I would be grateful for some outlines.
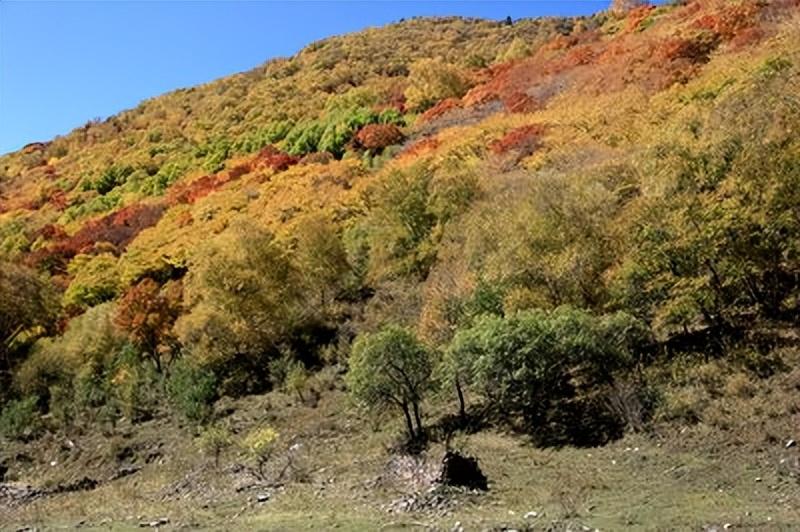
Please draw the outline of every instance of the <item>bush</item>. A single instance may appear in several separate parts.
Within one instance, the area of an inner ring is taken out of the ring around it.
[[[406,102],[409,109],[423,111],[440,101],[449,98],[459,98],[465,94],[469,88],[469,82],[465,73],[456,66],[447,63],[437,57],[436,59],[423,59],[415,63],[411,67],[408,80],[410,85],[405,92]]]
[[[203,422],[210,418],[212,411],[212,405],[217,396],[216,383],[216,377],[211,371],[192,366],[189,361],[181,360],[173,364],[167,383],[167,391],[177,411],[188,420],[194,422]]]
[[[41,422],[37,404],[38,398],[35,396],[30,396],[20,400],[11,401],[7,404],[0,414],[0,433],[7,438],[12,439],[24,440],[35,436],[41,427]]]
[[[262,480],[266,478],[264,468],[273,454],[279,435],[272,427],[262,427],[252,431],[242,440],[241,445],[255,464],[257,474]]]
[[[197,438],[197,444],[203,453],[210,455],[214,457],[214,463],[215,467],[219,467],[219,459],[222,452],[232,444],[232,439],[230,431],[226,428],[218,425],[213,425],[204,429]]]
[[[629,366],[631,359],[631,338],[636,336],[628,332],[634,319],[620,316],[600,319],[584,311],[562,306],[551,313],[539,310],[521,312],[510,317],[486,316],[477,320],[474,326],[458,332],[449,346],[445,360],[458,361],[450,366],[450,380],[460,384],[468,383],[477,386],[497,410],[520,416],[530,423],[541,423],[560,401],[575,397],[579,388],[589,388],[611,382],[613,371]]]

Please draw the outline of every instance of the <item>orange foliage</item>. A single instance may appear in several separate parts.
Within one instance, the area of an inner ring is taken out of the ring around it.
[[[438,103],[434,106],[423,113],[419,119],[420,123],[428,122],[440,117],[453,110],[461,108],[462,106],[461,100],[457,98],[446,98]]]
[[[489,148],[494,154],[499,155],[505,154],[511,152],[515,152],[518,156],[523,157],[532,154],[541,143],[541,137],[545,131],[545,127],[540,124],[534,124],[514,129],[507,133],[500,139],[494,140],[489,144]]]
[[[369,124],[359,130],[354,139],[355,145],[372,151],[377,151],[391,145],[397,144],[403,140],[404,136],[401,130],[395,124]]]
[[[256,167],[263,167],[270,168],[275,171],[283,171],[296,164],[300,161],[299,157],[293,156],[279,150],[273,146],[269,145],[262,149],[255,158],[254,163]]]
[[[181,302],[182,286],[180,282],[170,282],[162,288],[154,279],[145,278],[126,292],[119,302],[115,323],[147,356],[153,360],[160,371],[161,365],[162,353],[171,350],[173,341],[172,328],[181,311]]]
[[[403,158],[410,157],[416,157],[433,151],[439,147],[440,141],[435,137],[428,137],[414,143],[409,146],[402,151],[398,156]]]

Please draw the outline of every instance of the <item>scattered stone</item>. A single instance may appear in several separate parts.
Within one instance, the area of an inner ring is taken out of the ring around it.
[[[49,494],[66,493],[80,491],[90,491],[96,488],[100,484],[97,480],[87,477],[80,478],[81,479],[68,483],[58,485],[47,492]]]
[[[763,479],[760,477],[756,477],[755,480],[755,482],[762,482]]]
[[[261,494],[257,495],[256,499],[258,503],[264,503],[270,500],[270,495],[268,494]]]
[[[785,445],[785,448],[788,449],[796,446],[797,444],[797,442],[795,440],[791,439],[789,439]]]
[[[480,469],[476,458],[464,456],[454,451],[447,451],[442,460],[442,468],[437,482],[445,485],[465,487],[471,489],[478,489],[484,491],[488,491],[488,481],[486,477]]]
[[[113,481],[128,476],[135,474],[141,470],[141,466],[129,465],[131,466],[123,466],[118,469],[109,479],[109,481]]]
[[[723,525],[723,529],[728,530],[734,527],[733,526],[731,523],[726,523]]]
[[[170,522],[168,517],[162,517],[161,518],[149,521],[141,521],[138,526],[141,528],[158,528],[162,526],[166,525]]]
[[[524,514],[524,518],[527,519],[533,519],[538,517],[539,515],[537,511],[531,511]]]

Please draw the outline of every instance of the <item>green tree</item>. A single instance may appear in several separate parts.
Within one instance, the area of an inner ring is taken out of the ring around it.
[[[602,319],[566,306],[550,312],[539,310],[521,312],[505,318],[487,315],[477,319],[473,326],[458,332],[445,353],[444,362],[450,383],[455,384],[462,404],[463,400],[459,387],[465,385],[475,385],[497,409],[512,415],[520,415],[531,424],[541,422],[556,403],[575,394],[574,379],[590,385],[610,382],[614,371],[630,364],[640,329],[633,318],[621,315]]]
[[[404,417],[409,437],[414,440],[423,437],[422,417],[420,405],[431,385],[432,361],[431,353],[416,337],[411,331],[397,326],[388,326],[376,333],[362,335],[355,340],[349,362],[350,368],[346,379],[351,392],[356,399],[374,412],[387,407],[399,409]]]
[[[59,306],[53,289],[32,270],[12,263],[0,261],[0,391],[0,405],[5,398],[5,391],[10,389],[11,370],[15,366],[28,345],[39,336],[45,333],[53,327]]]

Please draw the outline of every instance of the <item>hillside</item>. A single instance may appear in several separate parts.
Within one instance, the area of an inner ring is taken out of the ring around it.
[[[692,0],[657,7],[641,5],[575,18],[504,21],[418,18],[313,43],[291,58],[276,59],[245,73],[153,98],[127,111],[0,158],[0,465],[0,525],[127,527],[167,514],[175,527],[329,528],[368,529],[378,527],[600,529],[800,526],[797,445],[800,278],[800,1]],[[490,481],[488,493],[442,490],[432,480],[446,447],[476,455]],[[109,504],[85,503],[96,494]]]

